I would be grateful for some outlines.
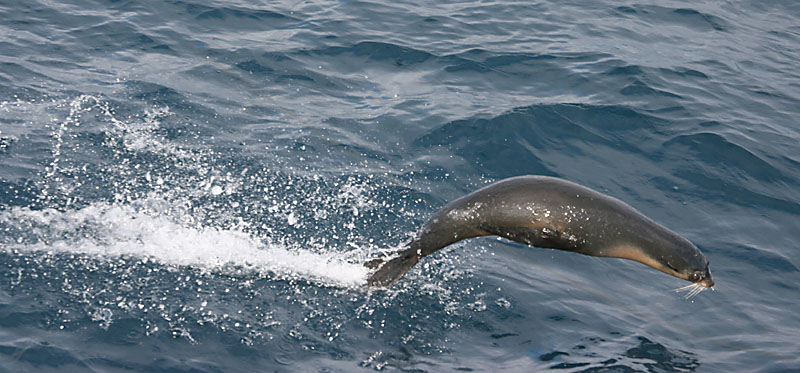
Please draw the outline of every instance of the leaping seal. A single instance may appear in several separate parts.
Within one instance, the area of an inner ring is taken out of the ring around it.
[[[378,270],[366,280],[370,286],[387,287],[401,279],[408,270],[424,257],[457,241],[478,236],[495,235],[537,247],[564,250],[592,256],[623,258],[640,262],[658,270],[693,283],[686,287],[693,294],[714,285],[708,266],[709,262],[697,247],[685,238],[645,216],[622,201],[577,184],[558,178],[542,176],[519,176],[499,181],[452,201],[432,216],[413,239],[393,257],[375,259],[364,265]]]

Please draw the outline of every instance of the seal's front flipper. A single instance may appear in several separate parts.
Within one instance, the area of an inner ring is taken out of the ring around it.
[[[403,277],[407,271],[419,261],[419,257],[415,249],[409,249],[400,253],[398,257],[392,259],[386,262],[373,274],[367,280],[368,286],[383,287],[388,287]],[[371,266],[380,264],[383,260],[381,259],[376,259],[365,263],[365,266],[372,268]]]
[[[556,248],[569,251],[581,252],[577,250],[579,242],[575,239],[554,228],[543,227],[539,228],[522,226],[518,227],[511,226],[499,227],[487,226],[481,225],[479,228],[485,232],[506,238],[510,240],[541,248]]]

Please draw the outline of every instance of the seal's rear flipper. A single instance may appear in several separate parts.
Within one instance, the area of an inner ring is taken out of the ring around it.
[[[394,257],[398,256],[404,253],[404,252],[409,249],[405,248],[406,249],[397,250],[390,252],[385,252],[381,253],[379,257],[370,260],[364,263],[363,265],[368,268],[373,269],[377,269],[390,259]]]
[[[373,274],[367,280],[368,286],[384,287],[388,287],[403,277],[407,271],[419,261],[419,257],[415,249],[409,249],[400,253],[400,256],[386,262]],[[365,266],[372,268],[382,262],[382,259],[376,259],[366,263]]]
[[[378,268],[386,261],[385,258],[377,258],[368,261],[364,263],[364,266],[371,269],[376,269]]]

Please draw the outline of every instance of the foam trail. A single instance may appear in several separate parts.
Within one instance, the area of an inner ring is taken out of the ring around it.
[[[129,256],[154,260],[163,264],[194,267],[224,272],[231,266],[248,269],[258,273],[271,272],[278,278],[303,278],[326,284],[341,286],[358,286],[364,284],[368,269],[359,264],[345,262],[341,253],[320,254],[301,250],[292,250],[276,245],[264,244],[258,239],[246,233],[235,229],[197,228],[187,227],[176,222],[170,216],[145,214],[128,205],[104,204],[93,204],[81,209],[62,212],[53,209],[35,210],[16,208],[0,212],[0,225],[24,229],[35,237],[35,242],[13,243],[9,245],[0,245],[0,250],[15,249],[22,251],[39,251],[76,253],[104,257]]]

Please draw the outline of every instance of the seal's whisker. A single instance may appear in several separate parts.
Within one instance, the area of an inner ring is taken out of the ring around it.
[[[684,295],[684,299],[690,299],[707,289],[704,286],[694,283],[678,288],[673,291],[680,292],[686,291],[688,292]]]
[[[695,296],[706,289],[706,288],[700,285],[695,285],[695,287],[690,290],[685,296],[684,298],[688,300]]]
[[[697,285],[693,283],[691,284],[674,289],[675,292],[680,292],[692,289],[693,287],[697,286]]]

